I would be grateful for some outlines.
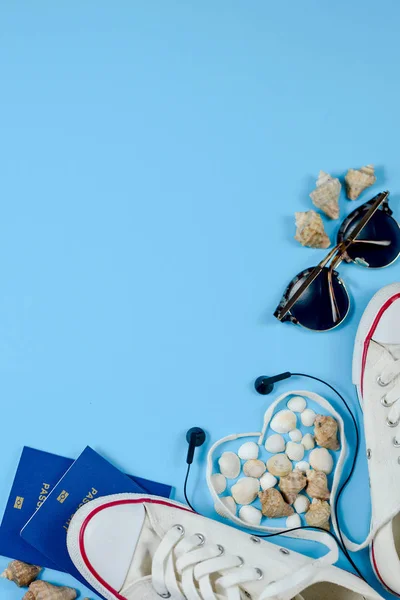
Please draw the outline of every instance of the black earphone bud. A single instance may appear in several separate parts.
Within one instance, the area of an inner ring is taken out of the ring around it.
[[[272,377],[264,376],[259,376],[255,381],[254,386],[257,392],[262,395],[267,395],[272,392],[274,387],[274,383],[278,382],[282,380],[290,378],[293,374],[289,372],[285,372],[278,375]]]
[[[204,430],[198,427],[194,427],[189,429],[186,435],[186,439],[189,445],[187,457],[186,461],[189,466],[193,461],[195,448],[200,446],[204,444],[206,437]]]

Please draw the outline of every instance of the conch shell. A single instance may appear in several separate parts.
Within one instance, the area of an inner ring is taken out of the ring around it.
[[[77,596],[76,592],[73,588],[55,586],[45,581],[39,580],[30,584],[29,589],[24,596],[22,600],[75,600]]]
[[[308,525],[312,527],[319,527],[328,530],[330,529],[329,521],[331,513],[330,505],[326,502],[318,499],[313,499],[309,509],[305,516],[305,519]]]
[[[305,212],[296,212],[295,214],[297,231],[296,232],[295,239],[300,242],[302,246],[307,246],[313,248],[328,248],[331,244],[330,240],[324,229],[324,226],[320,215],[313,210]]]
[[[338,435],[338,425],[336,421],[333,417],[329,416],[317,415],[314,424],[315,425],[314,434],[317,445],[327,449],[334,450],[334,451],[338,450],[340,446],[337,435]]]
[[[339,179],[331,177],[332,176],[322,171],[320,171],[316,184],[316,188],[310,195],[314,205],[322,210],[326,215],[332,219],[339,219],[339,197],[341,189],[341,185]]]
[[[41,567],[29,564],[18,560],[13,560],[15,561],[10,562],[8,566],[5,570],[0,576],[14,582],[18,587],[28,587],[37,577],[42,569]]]
[[[288,504],[284,500],[283,496],[276,488],[271,488],[259,493],[259,497],[262,505],[261,509],[264,516],[271,518],[278,518],[288,516],[294,514],[294,509]]]
[[[327,477],[325,473],[321,471],[309,470],[307,472],[307,481],[308,483],[306,491],[309,497],[317,499],[322,500],[328,500],[330,497],[330,493],[327,482]]]
[[[307,480],[303,473],[298,470],[295,470],[285,477],[280,477],[279,488],[285,500],[289,505],[293,504],[297,497],[300,491],[306,488]]]
[[[362,166],[359,170],[349,169],[345,177],[346,188],[347,192],[347,197],[351,200],[356,200],[365,189],[371,186],[376,182],[376,178],[373,165]]]

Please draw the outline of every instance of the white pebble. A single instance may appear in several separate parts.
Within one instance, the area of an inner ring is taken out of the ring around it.
[[[214,506],[217,513],[221,516],[225,518],[229,518],[232,514],[236,516],[236,504],[234,500],[231,496],[221,497],[220,500],[224,506],[222,508],[217,502]]]
[[[286,446],[285,439],[279,434],[273,434],[266,439],[265,446],[266,450],[271,453],[274,454],[282,452],[285,450],[285,444]]]
[[[310,504],[310,502],[308,498],[304,495],[298,495],[298,496],[293,504],[294,508],[298,514],[303,514],[307,512],[309,508]]]
[[[334,463],[331,455],[327,449],[323,448],[316,448],[311,451],[309,458],[310,465],[317,471],[321,471],[328,475],[332,472]]]
[[[293,514],[286,519],[286,526],[289,530],[290,529],[302,526],[301,525],[301,520],[299,515],[297,514]]]
[[[239,511],[239,518],[245,522],[250,524],[254,526],[259,526],[261,522],[262,516],[262,512],[258,509],[252,506],[242,506]]]
[[[228,479],[233,479],[237,478],[240,472],[241,466],[240,459],[235,453],[231,452],[224,452],[218,461],[221,473]]]
[[[302,424],[306,427],[310,427],[314,425],[314,422],[316,417],[316,413],[311,409],[306,409],[302,412],[301,417]]]
[[[267,490],[267,489],[275,487],[278,481],[278,479],[274,476],[271,473],[267,472],[260,478],[260,482],[262,490]]]
[[[288,432],[296,428],[297,420],[295,413],[289,410],[281,410],[274,416],[270,424],[271,429],[277,433],[283,434]]]
[[[239,447],[238,454],[239,458],[243,460],[257,459],[259,454],[259,446],[254,442],[246,442]]]
[[[299,413],[302,413],[305,409],[307,405],[306,401],[303,397],[299,396],[294,396],[288,401],[287,406],[291,411]]]
[[[225,476],[219,473],[214,473],[216,474],[211,475],[211,482],[215,491],[218,495],[222,493],[226,490],[227,484]]]
[[[304,473],[305,472],[307,472],[310,468],[310,464],[306,461],[300,461],[295,465],[295,469],[296,469]]]
[[[287,443],[286,448],[286,453],[289,459],[295,461],[301,461],[304,457],[304,446],[301,444],[294,442],[291,441]]]
[[[289,431],[289,436],[292,441],[295,442],[301,442],[303,436],[301,431],[299,429],[295,429],[290,432]]]
[[[315,441],[313,436],[309,433],[308,433],[303,437],[302,442],[302,444],[306,450],[312,450],[315,446]]]

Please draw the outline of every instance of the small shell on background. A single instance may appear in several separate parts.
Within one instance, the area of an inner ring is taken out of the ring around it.
[[[246,442],[239,447],[238,454],[239,458],[243,460],[257,459],[259,454],[259,446],[254,442]]]
[[[224,507],[221,507],[218,502],[214,506],[217,513],[221,516],[225,518],[229,518],[232,514],[236,516],[236,512],[237,508],[234,500],[231,496],[221,497],[220,499]]]
[[[341,188],[341,184],[339,179],[333,177],[323,171],[320,171],[316,184],[316,188],[310,195],[314,205],[319,208],[331,219],[338,219],[339,215],[339,199]]]
[[[303,412],[307,405],[306,400],[301,396],[294,396],[288,401],[287,405],[288,409],[294,412],[300,413]]]
[[[260,484],[257,478],[250,477],[245,477],[240,479],[231,487],[231,491],[233,498],[237,504],[243,505],[247,505],[252,503],[256,498],[258,494],[260,488]]]
[[[325,501],[322,501],[317,499],[313,499],[308,511],[305,516],[306,521],[309,526],[316,527],[320,527],[329,530],[329,522],[331,511],[329,504]]]
[[[237,478],[239,474],[241,469],[241,465],[239,457],[233,452],[224,452],[219,459],[218,462],[220,469],[221,474],[225,476],[228,479],[233,479]]]
[[[301,442],[303,436],[301,431],[299,429],[295,429],[291,431],[290,430],[289,435],[291,441],[296,442]]]
[[[307,470],[307,481],[308,483],[306,491],[310,497],[322,500],[328,500],[330,497],[330,492],[328,488],[327,475],[321,471]]]
[[[214,473],[216,474],[211,475],[211,482],[213,487],[215,491],[218,495],[222,493],[226,490],[227,484],[227,482],[225,476],[219,473]]]
[[[39,580],[31,583],[27,592],[23,597],[23,600],[75,600],[77,594],[75,590],[71,588],[63,586],[63,587],[53,585],[45,581]]]
[[[266,472],[260,479],[260,483],[262,490],[264,490],[275,487],[275,486],[278,482],[278,479],[270,473]]]
[[[245,522],[255,526],[259,526],[261,522],[262,516],[262,512],[258,509],[252,506],[242,506],[239,511],[239,517]]]
[[[373,165],[369,165],[362,167],[358,170],[353,169],[349,169],[345,177],[347,196],[351,200],[356,200],[363,191],[374,184],[376,182],[376,178]]]
[[[304,410],[301,415],[301,420],[302,424],[306,427],[310,427],[314,425],[315,417],[316,419],[316,414],[314,410],[308,408],[308,409]]]
[[[245,462],[243,466],[243,473],[248,477],[252,477],[259,478],[264,474],[266,470],[266,466],[264,462],[260,460],[256,459],[252,459]]]
[[[317,415],[314,424],[314,434],[317,445],[318,445],[324,448],[330,449],[335,451],[339,449],[340,445],[338,439],[338,425],[336,421],[333,417],[329,416]]]
[[[331,455],[327,449],[323,448],[316,448],[312,450],[309,456],[309,460],[311,467],[317,471],[321,471],[326,474],[330,474],[332,472],[334,463]]]
[[[262,508],[262,514],[269,518],[278,518],[294,514],[294,509],[290,505],[286,503],[282,495],[279,491],[274,488],[272,488],[259,493],[259,497],[261,502]]]
[[[281,410],[275,414],[270,424],[272,430],[279,434],[283,434],[287,433],[296,428],[297,422],[297,418],[294,412],[289,410]]]
[[[300,491],[301,491],[306,487],[307,481],[306,477],[299,471],[295,470],[285,477],[281,477],[279,483],[279,488],[285,500],[288,504],[293,504],[297,497]]]
[[[286,528],[290,529],[298,527],[302,526],[301,525],[301,520],[299,515],[297,514],[293,514],[286,519]]]
[[[38,576],[42,568],[38,566],[33,565],[17,560],[10,562],[10,563],[1,575],[1,577],[5,578],[15,583],[19,587],[28,587]]]
[[[300,443],[298,443],[291,441],[287,443],[286,447],[286,451],[285,451],[289,459],[295,461],[301,461],[304,457],[304,446]]]
[[[310,211],[304,212],[296,212],[295,215],[297,228],[295,238],[303,246],[307,246],[313,248],[328,248],[331,244],[330,240],[325,231],[321,216],[311,209]]]
[[[265,449],[269,452],[273,454],[279,453],[284,451],[286,443],[284,438],[279,434],[271,434],[266,440],[265,445]]]
[[[298,470],[305,473],[306,472],[310,469],[310,466],[308,462],[306,461],[299,461],[295,466],[295,470]]]
[[[297,513],[302,514],[306,513],[309,510],[310,502],[306,495],[301,494],[300,493],[293,504],[294,508],[295,509]]]
[[[270,473],[275,476],[280,477],[284,477],[289,474],[292,470],[292,463],[285,454],[278,454],[271,457],[267,462],[267,468]]]
[[[312,450],[315,446],[315,441],[313,436],[309,433],[306,433],[302,440],[302,444],[306,450]]]

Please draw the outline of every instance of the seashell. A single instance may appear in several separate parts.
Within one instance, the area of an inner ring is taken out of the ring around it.
[[[216,474],[211,475],[211,482],[213,487],[215,491],[218,495],[222,493],[226,490],[227,484],[225,476],[220,473],[216,473]]]
[[[37,577],[42,569],[41,567],[29,564],[18,560],[15,560],[10,563],[0,576],[14,582],[18,587],[28,587]]]
[[[302,414],[301,415],[301,420],[302,424],[306,427],[310,427],[313,426],[316,416],[316,412],[311,409],[307,408],[309,409],[304,410]]]
[[[275,487],[275,486],[278,482],[277,478],[272,475],[271,473],[267,472],[260,478],[260,483],[262,490],[264,490]]]
[[[243,444],[242,444],[239,449],[238,451],[238,455],[240,459],[245,460],[257,459],[259,454],[259,446],[254,442],[247,442]]]
[[[302,440],[302,445],[304,446],[305,450],[311,450],[315,447],[315,443],[314,438],[311,433],[306,433]]]
[[[264,462],[260,460],[256,459],[252,459],[247,461],[246,461],[243,467],[243,473],[248,477],[260,478],[264,474],[266,470],[266,466]]]
[[[300,443],[298,443],[291,441],[287,443],[285,452],[290,460],[299,461],[301,461],[304,457],[304,446]]]
[[[310,466],[308,462],[306,461],[299,461],[295,466],[295,470],[299,470],[301,472],[307,472],[310,468]]]
[[[333,469],[333,459],[328,450],[324,448],[316,448],[311,451],[309,458],[310,465],[317,471],[321,471],[326,474],[330,474]]]
[[[307,484],[307,480],[305,476],[299,471],[295,470],[285,477],[281,477],[279,483],[279,488],[285,500],[289,504],[293,504],[299,492],[305,488]]]
[[[362,167],[358,170],[353,169],[349,169],[345,177],[347,196],[350,200],[356,200],[363,191],[367,188],[371,186],[376,182],[376,178],[373,165],[369,165]]]
[[[319,214],[312,210],[305,212],[296,212],[295,215],[297,228],[295,238],[303,246],[307,246],[313,248],[328,248],[331,244],[330,240],[324,229],[322,219]]]
[[[301,413],[303,412],[307,405],[305,398],[301,396],[294,396],[288,401],[287,405],[288,409],[294,412]]]
[[[289,435],[291,441],[296,442],[301,442],[303,436],[301,431],[299,429],[295,429],[291,431],[290,430]]]
[[[294,514],[294,509],[288,504],[284,500],[282,494],[278,490],[274,488],[269,489],[259,493],[259,497],[261,502],[262,508],[262,514],[267,517],[272,518],[278,518]]]
[[[286,443],[283,437],[279,434],[273,434],[267,438],[265,443],[265,447],[267,451],[273,454],[279,453],[284,451]]]
[[[31,583],[27,592],[23,597],[23,600],[74,600],[77,598],[77,594],[75,590],[71,588],[63,586],[63,587],[53,585],[47,582],[40,580]]]
[[[338,219],[339,215],[339,199],[341,188],[341,184],[339,179],[333,177],[323,171],[320,171],[316,184],[316,188],[310,195],[314,205],[319,208],[331,219]]]
[[[296,414],[289,410],[282,410],[276,413],[271,422],[270,426],[272,430],[279,434],[283,434],[287,433],[296,428],[297,420]]]
[[[308,495],[312,498],[323,500],[328,500],[330,497],[330,492],[328,488],[327,476],[323,471],[307,470],[307,481],[308,483],[306,491]]]
[[[284,477],[289,474],[292,470],[292,464],[288,458],[286,454],[278,454],[273,456],[268,460],[266,465],[269,472],[273,475],[280,477]]]
[[[314,527],[318,527],[329,530],[329,522],[331,511],[329,504],[325,501],[322,501],[317,499],[313,499],[308,511],[305,516],[306,521],[308,525]]]
[[[236,515],[236,504],[232,496],[225,496],[220,499],[224,506],[224,508],[219,505],[219,503],[215,503],[214,507],[216,511],[221,517],[228,518],[232,515]]]
[[[233,498],[237,504],[243,505],[247,505],[252,503],[256,498],[260,488],[260,484],[257,478],[249,477],[245,477],[240,479],[231,487],[231,491]]]
[[[298,527],[302,526],[301,525],[301,519],[299,515],[297,514],[293,514],[286,519],[286,528],[290,529]]]
[[[224,452],[219,459],[218,462],[220,469],[221,474],[229,479],[233,479],[237,478],[240,472],[241,466],[240,459],[235,453],[231,452]]]
[[[324,448],[330,449],[335,451],[339,449],[340,445],[338,439],[338,425],[336,421],[333,417],[329,416],[317,415],[314,424],[314,434],[317,445],[318,445]]]
[[[310,504],[310,502],[306,495],[300,494],[298,496],[293,504],[295,511],[300,514],[306,513],[308,511]]]
[[[251,525],[255,526],[259,526],[261,522],[262,516],[262,512],[258,509],[252,506],[242,506],[239,511],[239,516],[242,520]]]

